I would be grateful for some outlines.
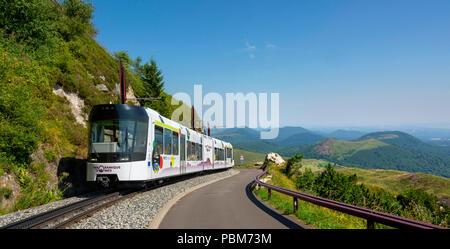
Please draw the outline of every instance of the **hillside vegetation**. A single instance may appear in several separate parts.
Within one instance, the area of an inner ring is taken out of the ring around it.
[[[302,154],[309,158],[323,159],[337,164],[346,165],[351,165],[354,167],[369,169],[389,169],[413,172],[419,172],[447,177],[450,177],[450,159],[440,155],[421,150],[413,150],[406,147],[392,144],[386,142],[387,138],[385,134],[385,140],[381,141],[371,137],[366,137],[366,139],[351,141],[346,141],[334,139],[327,139],[312,145],[289,148],[279,152],[285,156],[291,156],[295,154]]]
[[[324,168],[321,161],[314,160],[307,162],[302,162],[300,157],[291,157],[285,167],[277,167],[269,163],[272,175],[272,184],[342,202],[371,209],[402,216],[446,227],[450,225],[450,208],[444,202],[440,202],[435,194],[429,193],[441,187],[448,187],[450,180],[441,177],[439,186],[424,185],[428,189],[420,188],[416,183],[429,181],[402,177],[409,173],[378,170],[367,170],[344,168],[334,168],[330,164]],[[364,228],[364,220],[342,214],[304,202],[299,203],[299,210],[295,213],[292,207],[292,198],[278,193],[274,192],[269,203],[289,214],[293,214],[302,220],[319,228]],[[395,185],[390,181],[382,179],[394,175],[403,178],[404,187],[396,186],[394,192],[390,187]],[[267,201],[267,189],[256,190],[256,194]],[[383,228],[387,227],[379,224],[376,227]],[[440,192],[441,197],[447,194]],[[440,178],[433,176],[427,176],[433,178]],[[370,182],[378,184],[366,184]],[[289,167],[291,160],[293,164]]]
[[[91,20],[95,8],[91,4],[81,0],[54,1],[50,0],[18,0],[14,1],[0,1],[0,202],[0,214],[49,202],[62,198],[65,190],[71,186],[64,183],[76,165],[63,165],[63,162],[76,162],[87,157],[87,138],[86,117],[95,104],[119,103],[119,96],[116,90],[119,82],[118,69],[118,59],[123,59],[130,94],[139,97],[157,97],[161,100],[152,103],[140,102],[145,106],[153,104],[155,109],[168,116],[176,107],[170,105],[171,97],[162,91],[163,82],[161,73],[154,62],[141,64],[141,59],[131,60],[125,52],[110,54],[93,39],[97,33]],[[76,118],[73,104],[67,96],[78,101],[79,114]],[[149,91],[147,86],[159,86],[160,92]],[[57,89],[62,90],[66,97],[55,94]]]

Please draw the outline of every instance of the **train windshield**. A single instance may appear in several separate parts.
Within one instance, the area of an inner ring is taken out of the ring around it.
[[[148,127],[146,122],[126,120],[111,120],[109,121],[99,121],[91,123],[90,144],[90,153],[92,158],[103,161],[126,161],[145,160],[145,156],[147,139],[147,133]]]
[[[146,159],[148,123],[145,119],[135,118],[129,116],[124,118],[121,117],[120,112],[111,113],[104,109],[99,115],[97,109],[97,115],[94,111],[90,121],[89,152],[89,156],[88,160],[92,162],[120,162],[141,161]],[[107,119],[108,115],[111,119]],[[120,108],[119,106],[114,109]]]

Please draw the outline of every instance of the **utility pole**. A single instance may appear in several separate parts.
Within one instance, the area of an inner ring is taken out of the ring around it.
[[[126,88],[125,75],[123,67],[122,62],[123,61],[119,60],[119,70],[120,86],[121,104],[126,104]]]

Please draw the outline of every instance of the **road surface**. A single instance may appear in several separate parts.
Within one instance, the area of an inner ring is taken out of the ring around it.
[[[161,222],[159,228],[167,229],[171,228],[206,229],[210,228],[215,229],[270,229],[303,228],[298,224],[290,218],[272,209],[267,207],[261,203],[253,195],[250,189],[250,184],[259,171],[256,169],[239,169],[240,173],[229,178],[208,185],[188,194],[179,200],[168,212]]]

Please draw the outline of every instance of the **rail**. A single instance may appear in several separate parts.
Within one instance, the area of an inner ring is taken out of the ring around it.
[[[255,179],[256,184],[268,188],[268,199],[271,199],[271,190],[293,197],[294,212],[298,210],[298,199],[331,209],[367,220],[367,229],[375,229],[374,223],[378,223],[401,229],[446,229],[446,228],[439,226],[418,221],[398,216],[385,213],[364,208],[319,197],[314,196],[272,185],[261,181],[260,178],[269,173],[269,169],[267,169],[256,176]]]

